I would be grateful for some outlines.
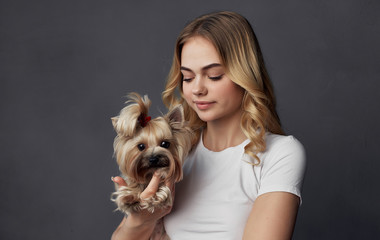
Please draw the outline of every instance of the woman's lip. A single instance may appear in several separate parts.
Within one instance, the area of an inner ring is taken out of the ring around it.
[[[194,101],[195,105],[196,103],[197,108],[201,110],[205,110],[212,106],[215,102],[205,101]]]

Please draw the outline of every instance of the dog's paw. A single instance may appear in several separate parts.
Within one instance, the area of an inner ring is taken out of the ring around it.
[[[156,201],[154,203],[160,206],[164,207],[168,207],[172,205],[172,197],[171,190],[166,185],[162,185],[158,190],[154,198],[155,198]]]
[[[119,210],[124,213],[129,213],[133,211],[135,211],[136,205],[139,205],[140,198],[138,192],[134,189],[125,186],[121,186],[117,191],[112,194],[112,196],[111,200],[115,202],[117,206],[117,210]]]
[[[166,186],[161,186],[158,190],[155,195],[151,197],[146,199],[142,199],[140,204],[142,209],[146,209],[150,212],[155,212],[153,211],[157,208],[161,208],[159,209],[166,208],[172,206],[172,197],[170,189]]]

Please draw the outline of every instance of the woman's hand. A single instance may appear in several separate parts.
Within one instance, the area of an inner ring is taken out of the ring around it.
[[[141,211],[136,213],[132,213],[125,217],[113,234],[112,239],[149,239],[150,236],[156,224],[157,220],[168,214],[171,210],[171,207],[163,209],[157,209],[152,213],[146,210]],[[140,197],[142,201],[152,196],[157,192],[159,185],[161,181],[159,174],[154,174],[150,182],[145,190],[141,193]],[[111,180],[119,186],[127,186],[127,185],[123,178],[119,177],[115,177]],[[165,183],[171,190],[172,196],[174,201],[174,183]]]

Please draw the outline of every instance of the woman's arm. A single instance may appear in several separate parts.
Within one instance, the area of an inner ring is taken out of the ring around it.
[[[111,240],[140,240],[149,239],[155,227],[157,220],[161,218],[170,212],[171,208],[165,209],[156,209],[153,214],[146,210],[128,215],[128,217],[124,217],[122,221],[113,234]],[[160,182],[160,178],[159,175],[153,175],[152,179],[146,189],[140,194],[141,199],[148,198],[156,193]],[[121,177],[116,177],[112,180],[121,187],[127,185]],[[174,191],[172,187],[172,192],[174,195]]]
[[[150,236],[154,228],[155,224],[156,223],[148,224],[140,224],[132,220],[133,219],[129,216],[130,217],[124,217],[122,221],[115,231],[114,232],[111,239],[114,240],[123,240],[142,239],[149,239]]]
[[[287,240],[291,239],[293,233],[300,200],[299,197],[293,194],[285,192],[270,192],[262,195],[257,198],[254,203],[251,212],[247,221],[244,233],[243,240]]]

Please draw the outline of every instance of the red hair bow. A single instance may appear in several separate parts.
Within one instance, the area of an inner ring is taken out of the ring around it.
[[[139,117],[138,120],[141,126],[141,127],[145,127],[147,124],[151,119],[151,118],[150,116],[146,116],[143,112]]]

